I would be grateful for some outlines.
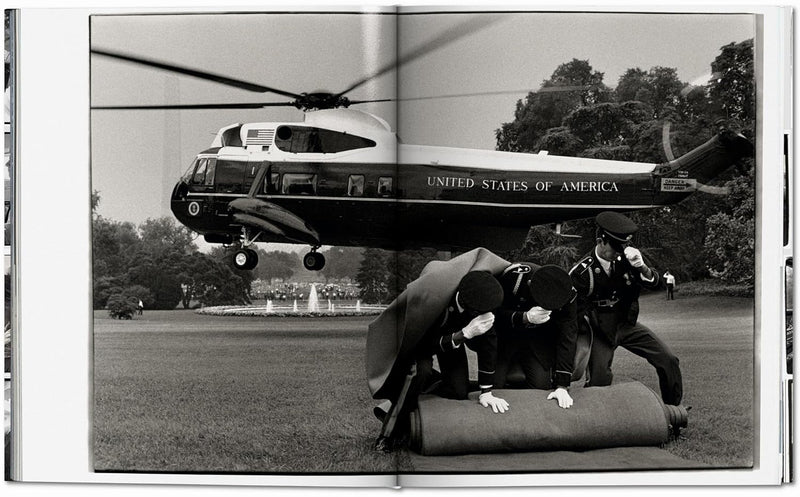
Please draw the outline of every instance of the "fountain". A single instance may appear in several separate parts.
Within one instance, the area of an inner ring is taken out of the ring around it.
[[[315,285],[316,284],[312,283],[309,295],[307,310],[310,312],[319,312],[320,308],[319,307],[318,297]]]
[[[268,299],[265,304],[233,306],[229,305],[204,307],[196,311],[201,314],[224,316],[267,316],[274,318],[292,317],[297,318],[324,318],[348,316],[357,316],[378,315],[386,309],[387,305],[373,304],[365,304],[359,299],[354,303],[347,302],[335,303],[332,299],[327,298],[327,310],[322,310],[315,284],[311,284],[309,292],[307,305],[300,309],[297,298],[288,302],[279,302]]]

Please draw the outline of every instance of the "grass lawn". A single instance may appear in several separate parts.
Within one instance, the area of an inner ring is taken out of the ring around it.
[[[95,313],[94,435],[95,469],[115,471],[277,473],[393,473],[397,467],[412,470],[405,455],[376,453],[370,447],[381,426],[370,411],[375,402],[370,398],[365,377],[364,350],[367,325],[374,317],[325,319],[222,317],[198,315],[190,311],[148,311],[130,321],[112,321],[104,310]],[[751,466],[753,459],[753,308],[751,300],[719,297],[692,297],[666,302],[661,294],[643,297],[641,320],[659,334],[681,359],[685,390],[684,405],[692,406],[689,426],[682,439],[668,443],[664,449],[685,458],[723,467]],[[624,350],[619,350],[614,362],[615,379],[636,379],[658,391],[656,373],[647,363]]]

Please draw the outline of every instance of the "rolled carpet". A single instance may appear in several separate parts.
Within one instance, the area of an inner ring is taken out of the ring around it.
[[[430,395],[420,396],[417,409],[411,413],[411,448],[422,455],[446,455],[499,452],[570,450],[585,450],[612,447],[658,445],[668,440],[671,425],[686,426],[687,418],[685,409],[678,406],[665,406],[655,392],[637,381],[602,387],[574,388],[570,392],[575,404],[569,409],[561,409],[555,400],[545,400],[550,391],[526,389],[514,390],[495,390],[494,395],[509,401],[510,408],[506,413],[498,414],[478,404],[476,392],[467,400],[452,400]]]

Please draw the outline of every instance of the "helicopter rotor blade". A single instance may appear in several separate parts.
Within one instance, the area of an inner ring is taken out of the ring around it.
[[[671,121],[665,121],[662,127],[662,144],[664,151],[664,153],[668,161],[674,160],[675,158],[671,145],[670,133]]]
[[[535,94],[577,91],[588,89],[593,87],[593,85],[583,85],[579,86],[554,86],[542,88],[538,90],[533,90],[528,88],[524,89],[496,91],[478,92],[458,94],[448,94],[432,96],[398,98],[367,100],[356,100],[350,101],[350,105],[379,102],[400,102],[417,101],[432,100],[452,98],[459,98],[485,96],[512,95],[521,95],[531,93]]]
[[[432,52],[457,40],[484,28],[500,20],[501,16],[476,16],[443,32],[443,33],[432,40],[420,46],[396,60],[384,66],[372,74],[355,82],[351,86],[337,94],[336,97],[340,97],[348,93],[372,80],[381,76],[428,53]]]
[[[198,70],[182,66],[145,58],[102,49],[92,49],[91,53],[133,63],[194,77],[205,80],[212,81],[229,86],[250,91],[264,93],[269,92],[288,97],[297,98],[301,98],[301,95],[294,93],[249,82],[232,78],[226,76]]]
[[[233,103],[211,104],[178,104],[156,105],[140,105],[118,106],[92,106],[91,110],[191,110],[214,109],[258,109],[268,107],[295,107],[294,102],[268,102],[266,103]]]

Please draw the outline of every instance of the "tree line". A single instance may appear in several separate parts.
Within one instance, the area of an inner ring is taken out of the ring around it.
[[[535,153],[541,150],[557,155],[655,163],[667,162],[670,149],[676,158],[700,145],[718,132],[721,126],[744,135],[755,143],[755,96],[753,70],[753,40],[721,46],[719,55],[710,63],[711,75],[707,84],[695,86],[680,81],[674,68],[654,67],[647,70],[632,68],[624,72],[613,90],[605,85],[602,73],[593,69],[588,60],[574,59],[559,66],[548,80],[542,82],[542,89],[564,86],[578,89],[562,92],[531,92],[517,103],[513,121],[503,124],[496,131],[497,150]],[[754,160],[748,157],[717,180],[729,193],[722,196],[698,192],[679,204],[631,214],[641,229],[634,242],[661,271],[668,269],[682,281],[711,278],[752,288],[754,282],[755,226],[755,179]],[[594,246],[594,225],[591,219],[565,223],[561,232],[580,235],[579,242],[559,237],[548,227],[532,227],[522,249],[505,255],[514,259],[525,259],[568,266]]]

